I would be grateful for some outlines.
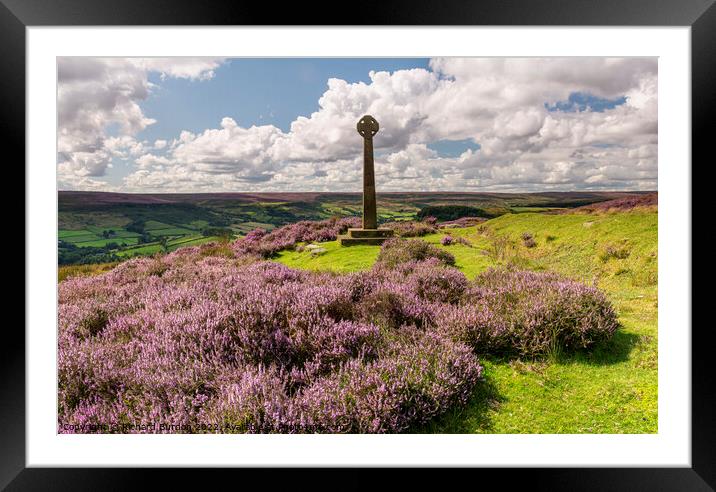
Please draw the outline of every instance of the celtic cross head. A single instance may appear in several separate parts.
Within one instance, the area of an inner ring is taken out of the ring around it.
[[[357,124],[357,130],[360,135],[367,139],[371,139],[377,133],[379,129],[379,125],[377,121],[370,115],[366,115],[361,118]]]

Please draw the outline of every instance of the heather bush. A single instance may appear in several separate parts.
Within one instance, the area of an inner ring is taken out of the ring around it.
[[[291,404],[291,399],[287,393],[281,373],[274,367],[269,368],[248,366],[218,380],[214,397],[206,403],[197,415],[198,430],[213,433],[260,433],[275,432],[290,422],[286,410]]]
[[[273,369],[249,369],[234,380],[221,385],[216,397],[197,415],[201,424],[210,430],[224,432],[270,432],[375,433],[400,432],[424,423],[453,405],[464,404],[481,377],[482,370],[469,348],[433,334],[407,328],[386,344],[379,358],[370,360],[360,357],[352,359],[332,374],[325,376],[291,396],[285,390],[280,372]]]
[[[405,265],[402,272],[398,268],[398,275],[403,275],[404,281],[415,295],[426,301],[444,303],[455,303],[459,301],[468,286],[468,281],[464,274],[457,269],[444,266],[439,260],[433,258],[425,261]]]
[[[410,300],[396,292],[385,289],[380,289],[369,293],[362,298],[356,306],[356,312],[357,316],[373,324],[394,329],[409,323],[420,323],[420,317],[412,317],[410,309]]]
[[[399,237],[420,237],[437,232],[437,227],[434,218],[427,218],[426,220],[420,221],[404,221],[390,222],[383,225],[382,227],[388,228],[393,230],[395,235]],[[434,219],[431,221],[428,219]]]
[[[482,369],[467,346],[449,341],[435,334],[410,330],[406,330],[386,348],[383,356],[375,361],[367,363],[359,359],[355,359],[335,373],[321,380],[301,393],[296,403],[308,429],[319,429],[326,432],[374,433],[394,433],[407,430],[413,426],[424,424],[447,408],[465,403],[481,377]]]
[[[447,246],[452,244],[453,243],[453,239],[452,236],[448,235],[441,237],[441,243],[443,246]]]
[[[528,356],[543,355],[559,349],[575,349],[586,348],[613,335],[618,326],[617,316],[612,306],[603,293],[596,288],[550,273],[491,269],[478,276],[462,297],[460,304],[443,309],[435,320],[441,332],[453,338],[470,344],[480,353],[497,352]]]
[[[407,277],[413,273],[418,263],[412,262],[393,269],[386,268],[378,265],[372,270],[334,277],[330,282],[339,284],[348,291],[353,303],[355,319],[367,322],[382,324],[376,320],[386,320],[385,326],[398,326],[404,324],[421,324],[430,317],[430,306],[421,298],[414,282],[408,282]]]
[[[347,292],[343,289],[326,286],[314,286],[292,283],[284,286],[265,286],[246,296],[235,305],[227,327],[228,336],[237,342],[237,355],[246,363],[265,366],[276,365],[290,372],[288,384],[299,385],[359,354],[373,355],[378,337],[378,327],[341,319],[350,315],[352,307],[348,303]]]
[[[461,218],[453,220],[441,222],[438,225],[439,228],[446,228],[457,227],[462,228],[471,227],[479,224],[486,221],[488,219],[481,217],[461,217]]]
[[[424,241],[417,239],[407,239],[395,238],[385,242],[382,246],[376,262],[378,265],[390,268],[394,267],[402,263],[407,263],[413,261],[422,261],[431,258],[435,258],[447,265],[455,265],[455,259],[453,255]]]

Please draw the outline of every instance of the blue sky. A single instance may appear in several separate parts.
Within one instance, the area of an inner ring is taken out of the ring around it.
[[[601,98],[588,93],[578,92],[572,92],[566,100],[556,101],[551,104],[545,101],[545,106],[548,111],[578,112],[590,110],[597,112],[603,112],[609,109],[613,109],[618,106],[626,103],[626,96],[621,96],[613,99]]]
[[[299,116],[307,116],[319,109],[318,100],[326,90],[328,78],[338,78],[353,83],[359,82],[370,83],[369,71],[392,71],[415,68],[428,69],[429,59],[371,59],[351,58],[341,59],[319,58],[255,58],[251,59],[230,59],[216,71],[216,76],[210,80],[197,83],[186,79],[167,79],[162,82],[159,74],[150,74],[149,80],[159,87],[141,106],[147,116],[157,119],[157,123],[149,127],[137,136],[151,140],[171,137],[185,130],[196,132],[217,126],[223,117],[228,116],[244,127],[263,124],[272,124],[287,132],[292,121]]]
[[[656,184],[656,63],[654,59],[447,59],[406,58],[136,59],[60,59],[59,103],[58,182],[64,189],[104,189],[120,191],[257,191],[359,189],[360,175],[354,164],[360,158],[352,120],[371,110],[382,124],[376,141],[377,175],[387,189],[527,190],[653,188]]]

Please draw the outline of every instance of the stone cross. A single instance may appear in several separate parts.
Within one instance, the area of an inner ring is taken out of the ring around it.
[[[361,118],[357,124],[357,131],[363,137],[364,143],[363,190],[363,229],[377,229],[377,217],[375,188],[373,146],[373,138],[377,133],[379,129],[379,124],[371,115],[366,115]]]
[[[377,212],[374,167],[373,146],[373,138],[379,130],[379,124],[371,115],[365,115],[357,122],[357,131],[363,137],[364,145],[363,190],[363,225],[361,229],[354,228],[348,229],[347,234],[339,238],[341,245],[346,246],[361,244],[374,245],[380,245],[394,234],[391,229],[377,227]]]

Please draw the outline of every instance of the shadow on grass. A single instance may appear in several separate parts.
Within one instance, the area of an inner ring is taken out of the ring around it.
[[[493,428],[491,413],[499,409],[505,398],[498,393],[496,386],[488,375],[484,380],[477,385],[469,401],[464,405],[452,408],[444,414],[425,425],[412,430],[411,433],[420,434],[434,433],[453,434],[482,433],[491,433]]]
[[[645,341],[642,336],[619,329],[611,339],[597,344],[590,349],[580,350],[573,352],[566,352],[562,351],[552,356],[551,360],[559,364],[571,364],[608,365],[626,362],[634,348]]]
[[[628,360],[631,352],[641,343],[649,343],[642,336],[619,329],[611,339],[596,345],[590,349],[573,352],[563,351],[545,357],[523,358],[516,356],[479,354],[480,360],[488,363],[486,369],[485,380],[478,384],[470,399],[465,405],[452,408],[444,414],[423,426],[413,429],[410,433],[442,433],[453,434],[476,433],[494,433],[492,417],[499,409],[502,403],[506,402],[507,398],[499,393],[496,385],[489,372],[490,367],[507,364],[522,364],[529,369],[533,367],[545,367],[554,363],[559,364],[610,365],[624,362]]]

